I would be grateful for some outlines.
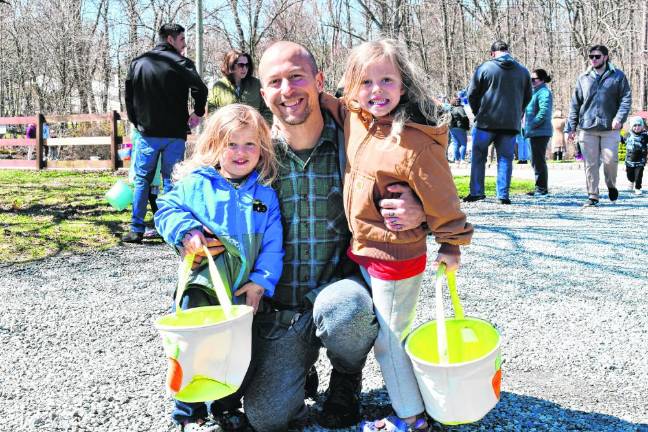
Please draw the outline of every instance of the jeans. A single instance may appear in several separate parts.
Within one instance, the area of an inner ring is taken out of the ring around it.
[[[208,409],[215,414],[240,408],[242,405],[241,401],[242,393],[247,381],[247,376],[237,392],[219,400],[211,403],[192,403],[175,400],[175,406],[171,416],[176,423],[181,424],[184,422],[194,422],[199,419],[205,419],[208,415]],[[193,289],[189,288],[184,292],[180,305],[182,310],[190,309],[202,306],[211,306],[216,304],[211,299],[202,289]],[[175,300],[172,307],[172,312],[175,312]]]
[[[548,193],[548,171],[546,159],[546,153],[547,145],[551,137],[547,136],[545,137],[533,137],[529,138],[532,155],[532,164],[535,174],[535,193],[545,194]]]
[[[454,162],[463,161],[465,157],[467,146],[467,132],[465,129],[457,128],[450,128],[450,135],[453,146],[454,156]]]
[[[616,188],[616,181],[618,165],[618,145],[621,133],[617,130],[605,131],[600,131],[580,130],[578,136],[578,141],[580,142],[585,164],[586,184],[589,198],[599,200],[599,170],[602,162],[605,180],[608,190]]]
[[[370,276],[364,267],[361,267],[362,274],[371,287],[375,311],[380,328],[374,347],[374,353],[381,369],[383,377],[394,411],[398,417],[403,418],[414,416],[424,412],[424,404],[413,369],[411,361],[404,348],[404,340],[409,333],[415,318],[416,310],[423,274],[419,274],[403,280],[382,280]]]
[[[517,159],[520,161],[528,161],[531,157],[530,153],[529,142],[520,134],[516,136],[517,152]]]
[[[185,140],[177,138],[165,138],[141,136],[136,148],[134,189],[131,229],[134,232],[144,233],[145,229],[144,219],[146,214],[151,183],[155,175],[158,159],[161,158],[161,172],[163,183],[163,189],[165,193],[172,189],[171,176],[174,165],[184,159]]]
[[[497,154],[498,163],[497,168],[496,191],[498,199],[508,199],[513,165],[512,165],[516,135],[510,135],[498,133],[477,128],[475,128],[473,132],[472,159],[471,163],[470,194],[474,196],[485,196],[485,190],[484,184],[485,176],[485,168],[489,144],[493,141]]]
[[[304,402],[304,386],[307,373],[318,357],[320,348],[324,347],[333,367],[341,373],[359,373],[364,366],[367,355],[374,343],[378,330],[370,293],[358,276],[333,283],[325,288],[317,295],[312,311],[307,311],[288,328],[279,329],[275,326],[270,326],[266,329],[260,328],[253,352],[254,371],[244,394],[245,413],[254,430],[263,432],[286,431],[290,422],[302,420],[307,415],[307,408]]]

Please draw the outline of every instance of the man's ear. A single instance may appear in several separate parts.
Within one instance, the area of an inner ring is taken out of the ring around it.
[[[266,103],[267,106],[267,101],[265,97],[265,92],[263,86],[260,89],[260,94]]]
[[[324,90],[324,75],[322,71],[319,71],[316,75],[315,77],[317,89],[319,93],[322,93]]]

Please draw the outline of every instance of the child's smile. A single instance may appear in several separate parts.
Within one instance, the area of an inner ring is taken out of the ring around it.
[[[368,111],[376,117],[381,117],[389,114],[400,102],[400,98],[404,93],[401,76],[397,68],[392,63],[386,60],[372,62],[366,68],[363,79],[358,90],[357,98],[362,108]]]

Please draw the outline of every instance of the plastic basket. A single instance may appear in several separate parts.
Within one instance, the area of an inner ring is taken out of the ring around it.
[[[167,377],[167,389],[176,399],[186,402],[201,402],[220,399],[235,392],[241,384],[249,366],[251,355],[252,334],[251,330],[253,314],[252,307],[244,305],[232,305],[230,296],[221,279],[209,251],[205,247],[205,253],[208,258],[210,274],[220,305],[180,310],[180,303],[195,255],[187,255],[180,268],[178,288],[176,292],[176,312],[163,316],[156,321],[155,326],[161,335],[165,352],[169,362]]]
[[[105,193],[105,197],[109,204],[115,208],[116,210],[121,211],[128,207],[132,203],[133,197],[133,192],[131,188],[124,181],[120,179]]]
[[[445,266],[440,265],[436,277],[436,319],[422,325],[409,334],[404,348],[412,361],[414,371],[427,413],[439,422],[448,425],[470,423],[480,420],[496,405],[500,398],[501,370],[500,335],[496,328],[486,321],[477,318],[465,317],[457,292],[454,272],[448,273],[447,279],[455,314],[454,318],[446,319],[444,315],[442,286]]]

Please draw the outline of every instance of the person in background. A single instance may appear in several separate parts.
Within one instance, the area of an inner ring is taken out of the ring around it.
[[[588,199],[583,205],[590,207],[599,205],[599,169],[602,162],[605,180],[608,190],[608,197],[613,204],[619,196],[616,184],[618,165],[618,155],[619,133],[628,116],[632,103],[631,89],[625,74],[609,61],[608,48],[603,45],[593,45],[589,50],[590,67],[577,79],[572,99],[566,128],[570,140],[574,140],[578,129],[578,138],[584,158],[586,183]]]
[[[149,190],[148,200],[153,216],[158,210],[157,200],[162,183],[161,174],[161,162],[159,157],[158,159],[155,174],[151,182]],[[132,145],[131,154],[131,158],[128,175],[129,183],[134,184],[136,176],[135,173],[135,168],[137,157],[137,149],[140,145],[141,135],[137,128],[131,127],[131,141]],[[158,238],[159,235],[155,227],[145,229],[143,236],[144,239],[149,239]]]
[[[551,139],[552,147],[552,159],[557,161],[562,160],[567,155],[566,152],[565,142],[566,142],[564,130],[566,120],[565,119],[562,110],[558,109],[554,112],[551,122],[553,130]]]
[[[643,173],[646,162],[648,151],[648,134],[645,129],[645,124],[643,119],[637,116],[630,119],[630,129],[625,137],[626,153],[625,163],[627,178],[636,195],[641,195],[642,191],[642,185]]]
[[[510,55],[508,44],[502,41],[496,41],[491,46],[490,55],[492,59],[479,66],[474,73],[468,91],[468,99],[475,118],[475,127],[473,135],[470,186],[470,194],[463,198],[464,202],[472,202],[485,199],[485,167],[489,143],[493,143],[497,151],[498,164],[496,186],[499,204],[512,204],[509,195],[515,139],[520,130],[522,115],[531,98],[532,90],[529,71]]]
[[[552,127],[551,120],[553,105],[553,98],[551,90],[547,87],[547,83],[551,82],[551,78],[544,69],[534,69],[531,74],[533,90],[533,95],[525,110],[525,123],[524,130],[525,136],[530,142],[532,157],[532,165],[535,175],[535,190],[527,193],[527,195],[548,195],[548,170],[546,160],[547,145],[552,135]]]
[[[458,168],[465,159],[467,147],[467,132],[470,128],[469,119],[463,107],[460,98],[456,97],[450,100],[451,107],[450,112],[451,117],[450,124],[450,137],[452,141],[452,146],[455,164]]]
[[[137,149],[135,168],[135,187],[130,231],[121,238],[124,243],[141,243],[145,230],[144,219],[152,181],[154,177],[158,159],[161,158],[161,171],[164,193],[172,190],[171,177],[173,166],[184,159],[186,135],[190,128],[197,126],[205,112],[208,90],[196,70],[193,62],[182,54],[186,48],[185,29],[177,24],[163,24],[158,33],[158,43],[152,50],[141,55],[131,62],[125,82],[125,100],[129,120],[141,135]],[[194,102],[194,113],[188,114],[188,100],[190,91]]]
[[[211,91],[208,101],[208,110],[210,113],[224,106],[235,103],[242,103],[253,107],[258,110],[270,125],[272,122],[272,113],[267,107],[260,93],[261,85],[259,79],[253,76],[255,68],[251,57],[249,54],[236,50],[231,50],[224,55],[220,70],[223,76],[215,83]]]

